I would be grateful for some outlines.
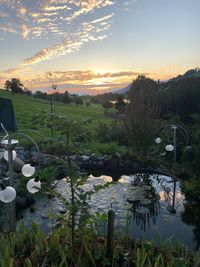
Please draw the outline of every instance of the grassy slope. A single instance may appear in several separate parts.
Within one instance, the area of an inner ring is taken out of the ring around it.
[[[30,123],[31,125],[33,115],[40,112],[44,110],[50,110],[49,101],[40,99],[25,95],[13,94],[9,92],[4,90],[0,90],[0,97],[11,99],[13,103],[16,117],[19,130],[30,128]],[[108,122],[111,119],[104,117],[104,111],[101,105],[97,104],[94,104],[87,108],[84,106],[79,106],[72,104],[66,104],[59,102],[55,102],[54,105],[56,113],[67,116],[71,117],[77,120],[81,120],[87,117],[90,117],[92,121],[91,127],[95,125],[100,121]],[[46,130],[41,130],[42,134],[47,133]]]

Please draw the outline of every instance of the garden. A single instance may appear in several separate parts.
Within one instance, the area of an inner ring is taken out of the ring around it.
[[[199,246],[200,242],[199,198],[200,187],[199,178],[199,107],[197,103],[187,105],[187,92],[176,88],[177,94],[158,90],[157,85],[153,80],[140,76],[133,83],[133,87],[128,96],[130,102],[120,111],[124,115],[113,118],[100,103],[80,106],[74,103],[62,104],[55,101],[52,112],[49,111],[49,102],[29,96],[12,95],[8,92],[1,92],[3,96],[12,98],[19,128],[18,132],[10,133],[3,129],[1,143],[7,142],[0,152],[1,162],[1,193],[9,187],[8,175],[12,177],[16,195],[16,231],[10,231],[9,227],[13,228],[13,222],[7,214],[13,215],[13,200],[1,204],[0,266],[124,266],[200,266]],[[196,81],[191,81],[190,92],[195,92]],[[9,140],[19,140],[19,143],[9,146]],[[176,111],[171,101],[176,101]],[[5,146],[7,154],[7,160],[4,150]],[[117,111],[112,107],[112,113]]]

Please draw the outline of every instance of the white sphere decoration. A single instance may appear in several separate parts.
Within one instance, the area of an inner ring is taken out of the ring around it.
[[[161,143],[161,138],[157,137],[155,140],[156,143],[159,144]]]
[[[171,152],[174,150],[174,146],[170,144],[165,147],[166,151]]]
[[[5,203],[8,203],[13,201],[14,200],[16,196],[16,192],[14,188],[10,186],[7,186],[6,188],[0,191],[0,200]]]
[[[15,150],[13,150],[12,153],[13,160],[15,160],[17,156],[17,154]],[[4,153],[4,159],[8,161],[8,152],[7,149]]]
[[[23,164],[22,170],[21,170],[23,175],[26,177],[31,177],[35,172],[35,167],[34,167],[29,164],[25,164],[24,166]]]
[[[31,179],[30,179],[27,184],[26,186],[28,191],[31,193],[33,193],[33,194],[39,191],[40,188],[41,190],[41,183],[40,181],[35,179],[35,178]]]

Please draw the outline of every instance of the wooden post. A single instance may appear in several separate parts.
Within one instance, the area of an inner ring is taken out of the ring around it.
[[[113,210],[109,210],[108,213],[108,224],[107,241],[107,256],[110,260],[111,264],[113,260],[113,249],[114,233],[114,228],[115,212]]]

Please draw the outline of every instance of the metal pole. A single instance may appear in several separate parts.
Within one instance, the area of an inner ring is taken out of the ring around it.
[[[174,165],[176,166],[177,157],[176,144],[176,134],[177,126],[173,125],[172,127],[173,131],[173,138],[174,152]]]
[[[9,175],[10,187],[11,185],[14,189],[14,176],[13,161],[13,157],[12,150],[13,152],[12,146],[7,145],[9,146],[7,147],[8,155],[8,161],[9,171]],[[10,203],[11,207],[10,213],[11,219],[11,231],[15,232],[16,228],[16,203],[15,199]]]
[[[174,153],[174,170],[176,171],[177,154],[176,147],[176,134],[177,126],[175,125],[172,126],[173,132],[173,137]],[[176,187],[176,180],[174,179],[173,193],[172,206],[172,211],[170,212],[175,213],[176,213],[175,207],[175,203]]]
[[[53,113],[53,98],[51,94],[50,104],[51,116]],[[53,127],[53,123],[51,126],[51,138],[53,138],[53,134],[54,130]],[[52,119],[52,118],[51,117],[51,119]],[[51,123],[52,123],[52,122],[51,121]]]
[[[107,241],[107,257],[109,258],[110,262],[111,264],[113,260],[113,250],[114,234],[114,226],[115,216],[115,212],[113,210],[109,210],[108,213],[108,224]]]

